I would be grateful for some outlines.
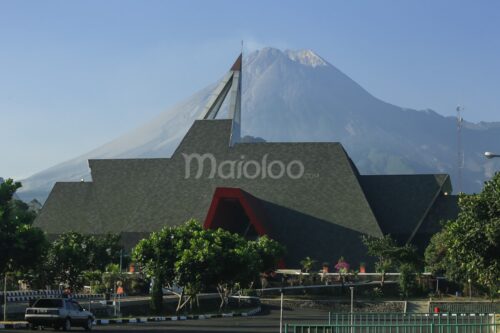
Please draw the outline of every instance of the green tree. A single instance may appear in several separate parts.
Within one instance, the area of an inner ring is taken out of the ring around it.
[[[284,254],[284,249],[280,244],[266,236],[261,237],[254,241],[248,241],[240,235],[222,229],[218,229],[214,231],[210,230],[206,232],[213,237],[212,250],[216,263],[210,278],[216,283],[221,300],[220,307],[227,305],[228,297],[237,289],[243,287],[251,287],[255,281],[259,279],[259,273],[271,271],[276,269],[278,261]]]
[[[151,301],[152,309],[157,312],[162,312],[163,294],[162,289],[163,285],[173,285],[176,276],[175,271],[175,264],[179,259],[184,250],[190,243],[191,234],[202,229],[201,225],[196,220],[190,220],[178,227],[163,227],[160,231],[151,233],[149,237],[141,240],[132,251],[132,256],[134,261],[141,269],[153,282],[153,287],[151,291]],[[183,298],[181,294],[179,305]]]
[[[447,250],[447,245],[450,241],[446,238],[450,235],[444,232],[439,232],[434,234],[429,243],[425,251],[425,259],[426,269],[435,275],[443,276],[445,274],[450,277],[453,277],[452,280],[456,279],[459,275],[459,273],[452,264],[448,261],[448,257],[446,256]]]
[[[52,274],[53,279],[58,282],[66,284],[73,290],[79,290],[83,285],[83,277],[82,273],[89,268],[88,264],[90,251],[86,236],[75,232],[69,232],[61,235],[52,244],[48,252],[47,259],[47,268]]]
[[[375,264],[375,270],[381,274],[381,285],[383,288],[385,281],[385,275],[394,265],[393,259],[394,257],[394,249],[397,245],[395,241],[388,235],[380,238],[374,237],[362,236],[362,240],[364,244],[367,248],[368,255],[378,258]]]
[[[284,253],[284,249],[279,243],[264,236],[255,241],[247,241],[241,236],[222,229],[212,230],[200,229],[191,234],[189,245],[183,249],[182,253],[175,265],[176,282],[184,288],[189,300],[193,300],[198,293],[212,286],[216,286],[221,298],[220,308],[224,307],[227,303],[228,297],[234,290],[235,286],[247,285],[257,280],[260,272],[275,270],[279,260]]]
[[[258,257],[260,261],[259,267],[257,269],[257,273],[266,272],[270,272],[276,270],[280,261],[286,253],[285,247],[277,241],[273,240],[266,236],[262,236],[257,239],[249,244],[255,246]]]
[[[80,289],[83,285],[84,279],[84,271],[91,271],[104,272],[109,264],[114,264],[118,265],[120,249],[119,240],[119,235],[106,234],[97,236],[81,234],[76,232],[62,233],[50,246],[42,268],[46,272],[44,278],[50,282],[56,282],[69,285],[71,289],[76,290]]]
[[[7,179],[4,183],[0,184],[0,273],[4,274],[8,271],[27,271],[34,268],[47,249],[48,243],[43,232],[40,229],[33,226],[33,222],[36,216],[34,212],[30,211],[27,205],[22,201],[13,199],[13,196],[17,189],[21,187],[21,183],[15,182],[11,179]]]
[[[383,288],[385,281],[385,276],[388,271],[392,269],[397,270],[403,265],[407,265],[407,267],[412,267],[414,273],[422,266],[422,261],[415,248],[411,245],[407,244],[403,246],[399,246],[393,238],[389,235],[386,235],[380,238],[376,237],[362,236],[362,240],[367,249],[369,255],[377,258],[375,265],[375,270],[381,274],[381,285]]]
[[[415,268],[412,264],[404,263],[399,267],[399,274],[400,272],[399,281],[399,287],[402,297],[406,298],[410,296],[416,291],[417,285],[415,275]]]
[[[185,224],[175,227],[165,227],[158,232],[152,233],[149,238],[140,241],[133,251],[133,258],[146,274],[154,280],[152,295],[152,303],[154,310],[162,309],[162,296],[161,287],[165,284],[175,284],[182,287],[177,308],[179,312],[189,301],[191,305],[201,291],[216,288],[220,294],[222,307],[226,304],[228,295],[238,286],[250,285],[253,281],[257,280],[260,272],[275,269],[279,259],[284,254],[284,248],[276,242],[266,237],[262,237],[255,241],[248,241],[239,235],[221,229],[213,230],[206,230],[195,220],[189,220]]]
[[[183,293],[187,294],[187,299],[183,303],[178,306],[179,311],[188,301],[192,301],[197,294],[211,285],[215,285],[217,273],[222,270],[218,264],[220,263],[217,257],[221,252],[221,244],[216,244],[214,235],[212,231],[202,229],[200,224],[200,229],[194,231],[188,244],[182,250],[178,259],[175,263],[175,280],[177,284],[183,287]]]
[[[88,265],[90,270],[106,271],[106,267],[110,264],[114,263],[118,264],[120,261],[120,251],[124,250],[120,244],[120,234],[112,234],[108,233],[103,235],[91,235],[84,237],[83,241],[89,249],[89,261]]]
[[[248,246],[248,242],[241,236],[222,229],[218,229],[214,231],[208,231],[209,239],[213,245],[210,252],[215,262],[210,278],[207,282],[208,285],[213,284],[215,285],[220,297],[220,308],[223,308],[227,303],[229,296],[237,286],[246,285],[252,282],[254,278],[252,274],[259,265],[256,248]]]
[[[464,283],[470,279],[475,286],[486,291],[493,297],[500,289],[500,174],[498,171],[491,180],[487,181],[479,194],[459,194],[459,213],[456,220],[448,221],[440,232],[433,237],[429,246],[426,250],[426,263],[433,272],[443,271],[448,278],[458,283]]]

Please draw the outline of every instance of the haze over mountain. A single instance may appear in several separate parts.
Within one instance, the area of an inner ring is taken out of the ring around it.
[[[245,57],[243,66],[242,135],[262,138],[268,141],[338,141],[343,144],[362,174],[449,173],[452,177],[454,189],[458,191],[457,176],[457,120],[452,117],[444,117],[431,110],[419,111],[396,106],[378,99],[332,65],[310,50],[292,51],[281,51],[270,47],[249,54]],[[56,181],[91,181],[87,160],[93,158],[130,158],[169,157],[193,122],[198,117],[214,88],[215,84],[201,90],[182,102],[129,133],[85,154],[40,172],[22,181],[24,187],[18,192],[25,201],[34,198],[44,201]],[[493,160],[486,160],[483,156],[484,151],[500,151],[500,123],[463,123],[464,164],[462,192],[476,192],[480,190],[483,182],[500,168],[500,162]]]

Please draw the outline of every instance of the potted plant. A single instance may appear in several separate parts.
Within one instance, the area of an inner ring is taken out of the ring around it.
[[[339,276],[343,287],[346,277],[346,274],[348,274],[350,266],[349,263],[344,260],[343,256],[341,257],[340,257],[336,265],[335,264],[335,268],[339,274]]]
[[[366,273],[366,266],[364,262],[361,262],[360,264],[359,273]]]

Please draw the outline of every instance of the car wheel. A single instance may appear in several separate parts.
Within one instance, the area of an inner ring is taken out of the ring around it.
[[[87,320],[85,325],[84,328],[87,331],[91,331],[93,327],[93,319],[89,317]]]
[[[36,330],[38,327],[32,323],[29,323],[29,329],[32,330]]]
[[[69,318],[66,318],[64,323],[63,326],[63,331],[70,331],[71,329],[71,322]]]

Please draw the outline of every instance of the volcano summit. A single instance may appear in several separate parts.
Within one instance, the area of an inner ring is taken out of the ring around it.
[[[377,99],[350,78],[312,51],[282,51],[267,47],[244,56],[241,125],[242,136],[261,137],[269,142],[341,142],[361,172],[372,174],[449,173],[454,180],[457,173],[456,118],[444,117],[431,110],[419,111],[399,107]],[[133,131],[83,155],[40,172],[22,181],[24,187],[18,192],[26,202],[34,198],[44,201],[56,181],[68,181],[91,180],[88,159],[170,157],[207,102],[216,85],[207,87]],[[483,151],[500,151],[500,123],[483,123],[475,124],[464,122],[463,129],[464,152],[463,191],[470,192],[479,191],[485,179],[489,179],[500,166],[499,160],[484,160]]]

